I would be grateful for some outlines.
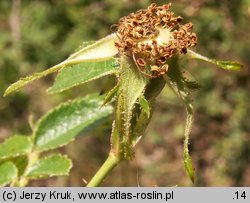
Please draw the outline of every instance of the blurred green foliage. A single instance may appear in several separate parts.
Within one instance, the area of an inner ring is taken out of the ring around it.
[[[250,43],[249,39],[250,0],[198,0],[194,1],[182,0],[174,0],[172,9],[176,14],[184,17],[184,22],[193,22],[198,38],[197,52],[213,58],[239,61],[245,65],[244,69],[239,72],[233,72],[225,71],[199,61],[185,61],[182,65],[188,77],[195,78],[202,87],[199,91],[193,93],[195,112],[195,123],[191,134],[190,147],[197,175],[196,186],[250,186],[250,65]],[[157,1],[141,0],[137,1],[127,0],[116,1],[110,0],[65,0],[61,1],[51,0],[2,0],[0,4],[0,92],[1,96],[9,84],[30,73],[41,71],[63,60],[85,41],[98,39],[112,32],[111,26],[117,22],[119,18],[129,13],[148,6],[152,2],[163,4],[169,1]],[[157,108],[151,123],[137,148],[135,161],[129,164],[125,162],[116,168],[103,184],[111,186],[152,186],[156,185],[163,186],[189,186],[191,183],[185,173],[182,161],[183,133],[185,118],[185,109],[169,89],[165,89],[159,98]],[[57,95],[46,95],[45,91],[52,83],[52,77],[48,77],[9,97],[0,97],[0,141],[16,132],[23,133],[30,133],[28,121],[30,115],[37,119],[52,107],[66,99],[96,91],[100,91],[100,88],[110,77]],[[79,186],[83,185],[82,177],[88,181],[104,160],[109,149],[110,122],[106,125],[96,129],[92,136],[84,137],[66,147],[61,149],[72,157],[74,162],[74,167],[69,178],[60,178],[31,183],[33,185],[48,186],[55,185]]]

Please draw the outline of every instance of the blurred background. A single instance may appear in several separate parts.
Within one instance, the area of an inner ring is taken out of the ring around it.
[[[250,47],[250,0],[172,0],[173,5],[172,9],[176,14],[184,17],[184,22],[193,22],[198,38],[198,44],[194,50],[209,57],[213,58],[238,61],[244,64],[244,69],[239,72],[233,72],[222,70],[212,65],[198,61],[183,61],[182,66],[190,77],[195,78],[202,87],[199,91],[193,92],[195,112],[195,120],[190,141],[190,149],[196,171],[197,178],[195,186],[250,186]],[[52,0],[0,0],[0,96],[7,87],[18,79],[31,73],[41,71],[64,60],[67,56],[79,47],[83,41],[96,40],[109,34],[111,25],[116,23],[121,17],[142,8],[146,8],[150,3],[166,4],[170,1],[130,0],[64,0],[60,1]],[[183,133],[185,122],[185,109],[182,104],[169,89],[165,88],[158,100],[157,106],[151,122],[136,149],[136,158],[131,162],[124,162],[115,168],[102,185],[106,186],[193,186],[185,172],[182,158],[183,146]],[[36,82],[17,93],[5,98],[0,97],[0,141],[14,134],[31,134],[28,120],[36,120],[50,109],[63,101],[94,92],[100,92],[100,87],[110,78],[106,78],[54,95],[47,95],[45,91],[53,82],[55,74]],[[83,179],[90,180],[94,173],[106,158],[109,148],[111,118],[106,124],[92,132],[79,137],[67,146],[59,149],[73,159],[74,165],[69,177],[55,178],[30,182],[30,186],[84,186]]]

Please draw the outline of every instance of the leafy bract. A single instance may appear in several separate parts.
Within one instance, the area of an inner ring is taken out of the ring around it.
[[[243,66],[243,65],[235,61],[224,61],[212,59],[210,59],[197,53],[193,51],[188,49],[188,54],[191,58],[196,59],[202,60],[216,65],[223,69],[237,71],[235,70],[239,70],[244,67]]]
[[[85,47],[73,54],[67,59],[64,61],[52,67],[51,68],[41,72],[35,73],[32,75],[22,78],[8,87],[3,95],[6,96],[11,93],[17,91],[23,87],[27,85],[33,81],[39,79],[66,67],[70,67],[73,65],[85,62],[89,62],[92,61],[92,62],[109,60],[110,59],[118,53],[118,51],[114,44],[117,38],[116,34],[112,34],[100,40],[95,43]]]
[[[191,81],[185,80],[185,84],[188,89],[193,90],[198,90],[202,87],[195,81]]]
[[[121,103],[117,105],[121,105],[122,115],[123,130],[125,134],[124,137],[129,136],[130,130],[130,123],[132,116],[133,112],[132,111],[139,97],[143,95],[145,88],[148,82],[148,79],[143,75],[139,72],[134,62],[130,59],[126,57],[122,57],[121,61],[121,65],[120,88],[119,87],[120,93],[120,101]]]
[[[52,87],[48,89],[49,94],[50,93],[54,93],[61,92],[68,89],[81,84],[92,81],[101,77],[115,73],[116,69],[115,59],[111,59],[106,61],[92,62],[86,62],[74,65],[68,68],[64,68],[61,70],[56,78],[55,82]]]
[[[123,94],[124,100],[124,106],[126,109],[125,111],[131,112],[136,102],[139,98],[144,92],[145,88],[148,83],[149,80],[144,75],[139,72],[134,62],[130,59],[126,57],[122,57],[121,61],[121,65],[120,88],[121,94]]]
[[[141,74],[138,70],[133,60],[123,55],[121,59],[120,70],[119,93],[117,101],[117,107],[115,117],[115,124],[113,125],[112,138],[113,138],[112,143],[114,148],[119,151],[118,147],[120,142],[124,143],[122,151],[125,159],[131,159],[133,156],[131,134],[132,129],[131,128],[131,121],[133,114],[133,110],[137,101],[141,95],[143,95],[145,88],[148,83],[148,79]]]
[[[216,64],[220,67],[227,70],[231,70],[236,71],[234,70],[239,70],[244,67],[243,66],[243,65],[235,61],[225,61],[217,60],[213,60],[215,63]]]
[[[142,96],[139,98],[139,102],[142,109],[146,114],[149,119],[150,116],[150,109],[149,102],[144,98],[146,97]]]
[[[150,82],[146,87],[144,95],[139,98],[140,109],[139,113],[137,110],[136,121],[132,130],[132,140],[133,146],[139,141],[142,135],[149,123],[150,122],[156,98],[160,94],[166,83],[165,79],[163,77],[159,77],[151,80]]]
[[[176,63],[174,68],[170,68],[168,72],[167,73],[168,77],[169,78],[165,77],[167,83],[170,87],[177,95],[183,102],[186,108],[187,115],[185,128],[184,133],[185,140],[184,141],[184,154],[183,152],[184,163],[185,169],[189,176],[189,177],[193,183],[195,179],[195,173],[188,147],[189,143],[189,136],[191,131],[193,120],[193,109],[192,100],[188,91],[188,87],[186,86],[185,79],[179,69],[178,64],[177,65]]]
[[[119,83],[109,91],[105,96],[102,106],[106,105],[108,103],[116,96],[117,96],[117,95],[119,91]]]
[[[191,157],[189,153],[189,147],[188,149],[189,141],[189,134],[190,134],[193,122],[193,113],[187,111],[187,115],[185,128],[184,137],[185,135],[184,146],[184,154],[183,152],[184,164],[185,168],[189,176],[189,177],[194,184],[195,178],[195,170],[192,163]]]
[[[89,41],[83,41],[81,45],[75,50],[75,54],[76,53],[86,47],[95,43],[97,42],[95,40],[91,40]]]
[[[112,111],[112,107],[108,105],[102,108],[98,108],[102,105],[102,98],[95,96],[91,96],[83,98],[74,100],[63,104],[54,109],[40,119],[37,124],[34,131],[34,135],[35,149],[41,151],[55,148],[60,146],[65,145],[69,142],[82,131],[91,128],[97,122],[103,121],[106,117],[110,115]]]
[[[107,59],[111,58],[117,54],[118,52],[117,48],[115,46],[115,42],[117,39],[117,38],[116,34],[111,34],[106,37],[101,39],[90,45],[85,47],[82,49],[71,55],[70,56],[67,60],[72,60],[76,59],[80,60],[91,61]]]
[[[4,186],[8,184],[16,178],[18,174],[18,171],[15,165],[11,162],[6,162],[0,165],[0,186]]]
[[[150,121],[151,117],[149,111],[149,115],[143,110],[141,110],[139,115],[137,119],[136,118],[136,122],[134,128],[132,130],[132,145],[135,146],[140,139],[142,135]],[[152,108],[149,105],[150,109]]]
[[[36,178],[40,178],[56,176],[68,175],[70,170],[72,166],[72,161],[68,158],[67,157],[60,154],[55,154],[37,161],[29,170],[26,175],[27,177],[31,179]]]
[[[0,144],[0,159],[4,159],[12,157],[14,157],[22,155],[27,154],[31,151],[32,147],[32,143],[29,137],[26,136],[16,135],[6,139],[4,143]]]

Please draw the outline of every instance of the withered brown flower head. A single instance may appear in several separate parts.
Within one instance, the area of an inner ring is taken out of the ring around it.
[[[166,62],[170,58],[179,54],[185,54],[188,47],[194,47],[197,41],[196,34],[191,32],[192,27],[192,23],[181,25],[182,17],[179,16],[175,17],[173,12],[170,12],[171,3],[162,6],[158,6],[153,2],[147,9],[143,9],[124,17],[119,20],[116,33],[119,40],[115,44],[121,54],[125,54],[132,57],[140,71],[150,78],[158,77],[166,73],[168,66]]]

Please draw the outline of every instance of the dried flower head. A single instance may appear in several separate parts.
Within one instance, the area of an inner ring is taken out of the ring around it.
[[[178,54],[185,54],[188,47],[195,47],[197,40],[196,34],[191,32],[192,27],[192,23],[181,25],[182,17],[179,16],[175,17],[173,12],[169,11],[171,3],[162,6],[158,6],[153,2],[147,9],[143,9],[122,18],[118,22],[116,33],[119,40],[115,44],[121,54],[125,54],[132,57],[140,71],[145,75],[151,78],[158,77],[166,73],[168,69],[167,60],[172,57]]]

